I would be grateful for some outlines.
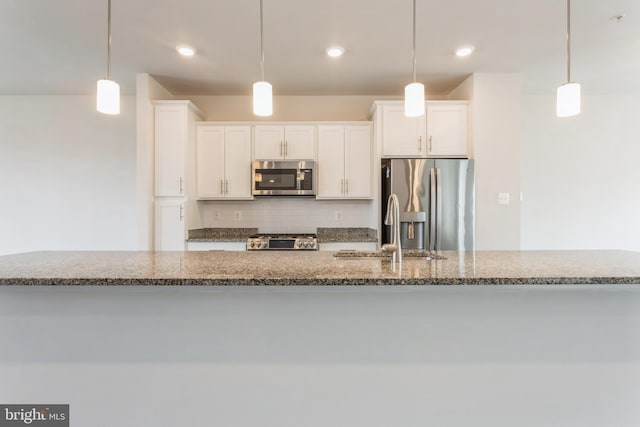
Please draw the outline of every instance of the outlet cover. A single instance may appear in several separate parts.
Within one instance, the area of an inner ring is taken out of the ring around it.
[[[240,211],[235,211],[234,214],[234,218],[236,221],[240,221],[242,218],[242,212]]]
[[[510,193],[498,193],[498,204],[503,205],[509,205],[510,203]]]
[[[335,216],[335,220],[337,221],[341,221],[342,219],[342,212],[338,210],[336,210],[334,216]]]

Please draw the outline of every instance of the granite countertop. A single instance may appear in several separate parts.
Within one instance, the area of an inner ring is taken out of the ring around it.
[[[419,257],[407,257],[400,268],[393,268],[389,258],[338,258],[329,252],[256,251],[256,252],[36,252],[0,257],[0,285],[179,285],[222,286],[347,285],[502,285],[577,284],[581,285],[602,284],[640,284],[640,252],[620,251],[508,251],[442,252],[446,259],[429,261]]]
[[[188,230],[188,237],[187,241],[192,242],[246,242],[246,241],[250,235],[258,233],[258,228],[203,228],[201,229],[194,229]]]
[[[377,242],[377,231],[369,228],[317,228],[318,241],[321,243],[338,242]]]
[[[258,228],[202,228],[188,230],[188,242],[225,242],[234,241],[245,242],[250,235],[258,233]],[[377,242],[377,234],[376,230],[368,228],[317,228],[318,241],[321,243],[336,242]]]

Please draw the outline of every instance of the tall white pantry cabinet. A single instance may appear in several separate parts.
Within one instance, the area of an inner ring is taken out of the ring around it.
[[[155,238],[154,249],[160,251],[185,251],[187,214],[189,209],[187,198],[192,199],[191,194],[195,186],[195,174],[192,168],[187,167],[188,162],[195,156],[196,121],[202,120],[202,113],[191,101],[154,101],[154,184],[155,206]]]

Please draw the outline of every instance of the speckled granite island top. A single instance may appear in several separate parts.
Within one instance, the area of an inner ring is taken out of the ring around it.
[[[369,258],[358,259],[338,258],[327,252],[278,252],[38,252],[4,256],[0,257],[0,285],[148,285],[252,286],[404,285],[497,285],[501,284],[524,285],[555,284],[640,284],[640,253],[623,251],[519,251],[443,252],[447,259],[429,261],[422,258],[405,258],[401,268],[393,269],[389,259]]]

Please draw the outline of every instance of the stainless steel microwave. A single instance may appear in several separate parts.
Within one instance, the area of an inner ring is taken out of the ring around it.
[[[316,163],[312,160],[283,160],[279,161],[254,161],[252,164],[252,195],[265,196],[271,195],[276,196],[284,195],[305,196],[311,196],[315,195],[315,182],[316,180],[314,167]]]

